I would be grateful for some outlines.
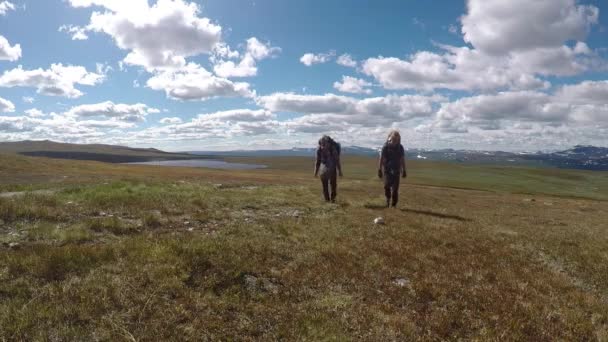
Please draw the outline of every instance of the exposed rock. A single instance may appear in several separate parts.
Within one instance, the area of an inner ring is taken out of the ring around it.
[[[9,248],[14,249],[16,249],[20,248],[20,244],[16,242],[12,242],[8,244]]]
[[[373,222],[375,223],[373,224],[380,225],[384,225],[385,223],[385,221],[383,217],[379,217],[375,218]]]
[[[400,278],[395,278],[392,283],[397,286],[400,287],[405,287],[410,285],[410,280],[404,277],[398,277]]]
[[[279,286],[268,279],[254,276],[255,275],[246,274],[243,278],[244,285],[246,289],[250,292],[265,292],[273,294],[277,294],[279,290]]]

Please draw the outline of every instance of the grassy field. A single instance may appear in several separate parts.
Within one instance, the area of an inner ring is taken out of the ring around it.
[[[136,166],[32,158],[0,154],[0,340],[114,340],[143,341],[174,340],[363,340],[367,341],[440,340],[608,340],[608,173],[596,172],[411,162],[398,209],[383,209],[382,185],[375,177],[374,159],[347,157],[343,160],[345,177],[339,180],[338,204],[322,203],[319,183],[312,176],[311,158],[254,159],[270,166],[267,170],[235,171]],[[384,216],[386,225],[373,225],[373,218]]]

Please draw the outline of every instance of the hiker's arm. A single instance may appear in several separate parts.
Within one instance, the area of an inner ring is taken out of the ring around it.
[[[316,157],[316,159],[314,171],[314,176],[316,177],[318,174],[319,169],[321,161],[320,154],[319,150],[317,150]]]
[[[384,149],[383,149],[380,154],[378,160],[378,177],[381,178],[382,178],[383,174],[382,165],[383,165],[383,161]]]
[[[405,178],[407,177],[406,165],[405,160],[405,154],[403,153],[401,157],[401,163],[402,173],[402,177]]]

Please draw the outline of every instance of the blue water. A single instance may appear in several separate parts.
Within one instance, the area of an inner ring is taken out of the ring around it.
[[[195,159],[191,160],[182,160],[160,161],[143,162],[127,163],[129,164],[148,165],[182,167],[197,167],[219,169],[233,169],[240,170],[259,169],[266,168],[266,165],[256,164],[234,163],[226,162],[222,160],[202,159]]]

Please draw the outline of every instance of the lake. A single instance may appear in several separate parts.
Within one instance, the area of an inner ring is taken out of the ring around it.
[[[220,169],[234,169],[241,170],[258,169],[262,169],[267,167],[266,165],[256,164],[236,163],[232,163],[221,160],[207,159],[194,159],[190,160],[180,160],[160,161],[140,162],[128,163],[126,164],[149,165],[161,166],[184,167],[198,167]]]

